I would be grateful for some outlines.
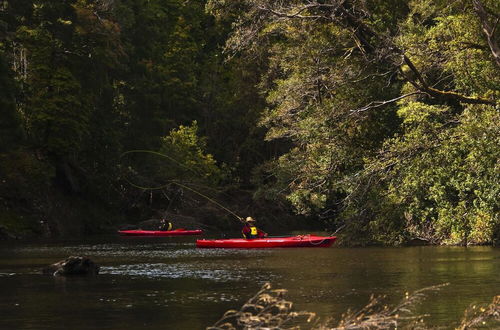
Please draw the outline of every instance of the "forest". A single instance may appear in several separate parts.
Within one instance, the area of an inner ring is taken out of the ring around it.
[[[500,2],[493,0],[0,0],[0,237],[89,235],[117,229],[118,224],[131,223],[157,216],[159,212],[188,215],[219,228],[231,227],[230,215],[190,191],[195,190],[239,212],[256,214],[264,225],[288,227],[311,226],[339,232],[346,245],[384,244],[397,246],[418,238],[432,244],[497,244],[500,240]]]

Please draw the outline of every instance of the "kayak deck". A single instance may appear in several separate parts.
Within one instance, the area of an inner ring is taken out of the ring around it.
[[[273,237],[250,239],[239,238],[237,239],[216,239],[212,240],[206,239],[197,240],[196,243],[197,247],[202,248],[274,248],[297,247],[328,247],[332,245],[336,239],[336,236],[329,236],[303,235],[298,236],[284,237]]]
[[[174,230],[166,231],[162,231],[156,230],[158,231],[146,230],[121,230],[117,232],[121,235],[130,236],[169,236],[192,235],[201,235],[203,232],[203,230],[191,230],[178,229]]]

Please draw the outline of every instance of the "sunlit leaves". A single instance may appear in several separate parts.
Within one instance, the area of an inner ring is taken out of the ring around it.
[[[206,144],[205,139],[198,137],[198,126],[195,120],[191,126],[181,126],[177,129],[171,130],[169,134],[161,139],[161,145],[160,152],[169,158],[170,162],[164,163],[159,170],[167,180],[181,180],[209,182],[215,184],[223,178],[223,173],[217,165],[215,160],[211,154],[206,153]]]
[[[410,102],[399,111],[407,125],[404,137],[388,141],[386,159],[382,164],[393,164],[385,176],[390,184],[388,188],[388,197],[397,205],[405,209],[409,218],[422,230],[431,224],[439,238],[452,243],[472,241],[478,244],[493,239],[494,229],[498,222],[498,196],[500,192],[499,180],[500,176],[498,161],[500,154],[498,146],[500,142],[500,129],[498,113],[492,108],[472,106],[457,119],[439,117],[439,113],[447,110]],[[417,113],[422,113],[422,119],[414,120]],[[450,129],[444,129],[444,125],[450,125]]]

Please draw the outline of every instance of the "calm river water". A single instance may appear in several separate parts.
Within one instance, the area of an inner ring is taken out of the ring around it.
[[[492,296],[500,294],[500,249],[489,247],[468,247],[346,248],[305,248],[253,250],[196,249],[193,237],[175,238],[129,238],[113,237],[74,242],[1,243],[0,248],[0,329],[202,329],[213,324],[226,310],[239,307],[259,290],[263,283],[271,282],[274,288],[289,289],[287,297],[294,302],[297,309],[316,312],[323,318],[338,317],[349,308],[356,309],[365,305],[371,294],[386,294],[391,303],[399,301],[406,292],[447,282],[451,284],[437,293],[430,293],[418,312],[432,314],[427,320],[428,324],[450,328],[459,321],[465,308],[472,304],[491,302]],[[56,278],[40,274],[41,268],[71,255],[87,256],[102,266],[100,275],[94,278]]]

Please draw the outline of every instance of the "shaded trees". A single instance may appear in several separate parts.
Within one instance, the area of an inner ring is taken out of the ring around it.
[[[3,53],[0,53],[0,108],[2,112],[2,120],[0,124],[0,152],[3,152],[14,149],[19,146],[23,138],[23,133],[21,125],[21,119],[16,110],[15,98],[16,90],[15,84],[13,82],[12,77],[12,73],[6,61]]]
[[[249,166],[239,161],[239,155],[248,156],[240,147],[256,120],[253,89],[256,79],[246,82],[238,76],[238,65],[227,67],[220,53],[230,22],[218,22],[205,12],[205,1],[126,0],[122,1],[69,0],[65,1],[18,0],[1,2],[0,15],[0,104],[2,108],[2,120],[0,126],[3,178],[7,180],[0,198],[7,200],[6,208],[21,209],[42,213],[42,218],[53,218],[49,211],[60,193],[67,197],[62,203],[93,203],[110,206],[116,211],[129,208],[132,200],[141,200],[143,192],[128,185],[122,178],[127,172],[119,155],[130,149],[144,149],[174,153],[181,158],[179,162],[193,162],[188,156],[196,144],[195,154],[207,172],[219,172],[217,162],[208,151],[234,168],[241,167],[242,181],[248,181]],[[170,172],[167,179],[183,179],[183,174],[156,161],[146,165],[146,159],[138,159],[131,165],[142,174],[154,164],[153,173]],[[28,192],[30,180],[42,182],[42,190]],[[196,143],[177,143],[185,138],[189,141],[194,137],[199,138]],[[169,140],[177,133],[179,140],[174,144]],[[249,117],[234,120],[243,113]],[[196,119],[200,126],[189,126]],[[256,149],[260,148],[261,142],[255,140]],[[242,92],[233,90],[238,83]],[[247,100],[244,106],[240,102],[243,97]],[[225,177],[225,183],[233,179]],[[19,154],[12,153],[19,148]]]

